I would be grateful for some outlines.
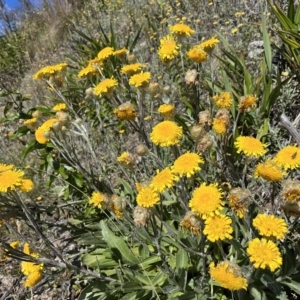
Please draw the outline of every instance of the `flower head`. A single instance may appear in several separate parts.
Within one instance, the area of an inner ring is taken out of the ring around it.
[[[220,135],[224,135],[227,132],[228,128],[228,123],[223,119],[219,119],[215,118],[214,120],[213,118],[213,124],[212,128],[216,133],[216,134]]]
[[[94,89],[94,94],[98,96],[102,96],[111,94],[113,91],[115,86],[119,85],[118,84],[117,80],[113,78],[109,79],[107,78],[100,82]]]
[[[232,239],[231,233],[232,235],[233,230],[231,225],[232,221],[230,218],[223,214],[219,214],[212,216],[208,217],[205,221],[205,227],[203,232],[211,242],[214,242],[219,240]]]
[[[257,139],[252,137],[246,136],[239,136],[236,140],[235,145],[237,148],[237,153],[243,152],[246,156],[253,157],[259,157],[265,154],[266,152],[265,147],[267,146],[266,145],[262,143]]]
[[[158,145],[162,147],[168,147],[179,143],[183,132],[182,127],[179,127],[175,122],[167,120],[157,124],[152,130],[150,137],[151,141],[156,145]]]
[[[264,269],[268,267],[273,272],[282,265],[282,258],[278,248],[275,243],[270,240],[263,238],[261,240],[257,238],[253,239],[255,240],[250,241],[248,247],[246,251],[250,257],[250,261],[253,263],[255,268],[260,268]]]
[[[125,57],[128,51],[126,48],[124,48],[114,51],[114,55],[117,57],[121,58]]]
[[[173,173],[177,174],[180,177],[185,176],[190,177],[196,173],[196,172],[201,170],[200,166],[198,165],[204,163],[204,161],[200,154],[187,152],[178,157],[174,162],[172,168]]]
[[[138,115],[138,113],[132,104],[128,101],[127,101],[114,110],[114,114],[121,120],[125,120],[129,121],[130,120],[134,120]]]
[[[244,189],[237,187],[239,188],[234,188],[230,190],[227,197],[231,210],[240,218],[244,218],[249,206],[252,202],[252,199],[251,199],[249,190]]]
[[[105,200],[106,197],[107,199],[107,195],[99,192],[97,191],[98,192],[94,192],[93,191],[92,196],[89,201],[89,204],[99,208],[102,208],[102,204]]]
[[[204,41],[198,45],[206,52],[211,53],[215,47],[220,41],[214,37],[213,37],[209,39],[205,41]]]
[[[274,161],[278,166],[282,167],[286,170],[298,168],[300,167],[300,150],[298,147],[294,146],[286,146],[286,147],[279,151],[276,156],[275,155]]]
[[[111,47],[106,47],[104,48],[98,53],[97,58],[101,60],[104,60],[113,55],[114,55],[114,49]]]
[[[130,77],[129,82],[129,84],[134,86],[138,88],[143,88],[147,87],[151,78],[151,76],[150,72],[143,72],[136,74]]]
[[[181,226],[192,232],[193,234],[198,235],[201,233],[201,221],[193,212],[189,211],[188,211],[180,223],[180,227]]]
[[[42,272],[40,271],[36,271],[29,273],[25,281],[24,286],[25,287],[32,287],[36,285],[37,283],[41,281],[42,277]]]
[[[285,171],[284,173],[281,168],[272,160],[268,159],[263,163],[259,163],[255,169],[254,178],[258,178],[259,176],[268,181],[275,182],[282,180],[285,175]]]
[[[204,61],[208,60],[209,57],[205,51],[198,45],[197,45],[193,47],[188,51],[187,55],[189,59],[195,62],[200,63],[204,62]]]
[[[232,100],[231,96],[229,92],[222,92],[222,93],[213,97],[214,100],[217,107],[220,108],[224,108],[228,109],[230,108],[232,104]]]
[[[160,46],[158,52],[158,54],[163,63],[169,64],[171,60],[173,60],[179,53],[179,48],[173,36],[171,35],[167,35],[160,40]]]
[[[32,190],[34,186],[33,182],[31,182],[33,181],[29,179],[26,179],[22,180],[22,181],[19,187],[19,189],[23,192],[28,192]]]
[[[30,118],[32,119],[28,119],[23,122],[24,125],[33,130],[36,128],[37,124],[37,118]]]
[[[153,213],[153,210],[150,208],[146,208],[142,206],[136,206],[133,212],[134,223],[138,226],[145,226],[149,220]]]
[[[210,216],[214,216],[220,212],[224,204],[222,200],[223,192],[218,188],[217,184],[212,184],[206,185],[206,183],[202,183],[199,187],[194,190],[192,198],[189,203],[189,206],[196,215],[200,216],[204,219]]]
[[[261,236],[268,237],[274,237],[278,239],[283,239],[288,231],[287,225],[285,221],[283,219],[279,218],[278,218],[273,215],[258,214],[256,218],[253,221],[253,225],[258,231]]]
[[[49,66],[47,66],[39,70],[33,77],[34,80],[43,79],[48,79],[52,76],[57,74],[57,73],[62,71],[67,67],[67,63],[60,63],[60,64]]]
[[[162,193],[165,189],[173,187],[173,186],[178,179],[180,179],[168,168],[166,168],[161,171],[157,171],[157,174],[154,176],[150,185],[155,191]]]
[[[136,200],[138,205],[143,207],[148,208],[153,207],[160,199],[158,194],[153,188],[149,187],[142,187],[139,191]]]
[[[139,72],[141,72],[142,68],[145,67],[145,64],[139,63],[134,63],[132,64],[126,65],[122,67],[121,72],[122,74],[126,74],[130,76]]]
[[[0,192],[7,192],[11,190],[15,190],[17,188],[21,185],[23,180],[24,172],[20,170],[16,170],[13,165],[0,164]]]
[[[134,154],[127,152],[123,152],[116,160],[124,166],[128,168],[133,168],[136,163],[136,158]]]
[[[243,277],[242,272],[239,266],[231,262],[227,261],[223,261],[219,263],[215,266],[214,262],[209,265],[211,277],[221,286],[232,291],[234,291],[242,289],[247,289],[247,279]]]
[[[163,104],[158,108],[158,112],[163,116],[165,120],[172,120],[175,115],[175,107],[171,104]]]
[[[65,110],[66,108],[66,104],[64,103],[59,103],[55,105],[52,109],[52,110],[57,111]]]
[[[248,95],[241,97],[239,100],[239,105],[238,107],[241,112],[245,112],[255,108],[255,106],[256,108],[257,98],[252,95]]]
[[[37,141],[41,144],[45,144],[49,141],[49,137],[46,137],[45,134],[46,133],[50,131],[54,123],[58,121],[57,120],[56,118],[52,118],[46,121],[39,127],[37,129],[35,132],[35,137]]]
[[[171,33],[175,34],[179,37],[184,37],[192,35],[196,32],[195,31],[191,29],[188,25],[181,23],[180,23],[172,26],[170,26],[170,29]]]

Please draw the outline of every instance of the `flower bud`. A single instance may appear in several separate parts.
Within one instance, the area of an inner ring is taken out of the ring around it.
[[[170,95],[172,91],[171,88],[171,86],[165,86],[163,89],[164,94],[166,95]]]
[[[148,89],[149,94],[153,97],[157,96],[156,95],[161,93],[161,89],[160,85],[156,82],[150,82]]]
[[[141,144],[137,146],[136,145],[135,152],[137,155],[142,157],[147,155],[149,151],[149,150],[146,145],[142,144]]]
[[[129,54],[128,56],[127,54],[127,59],[129,64],[137,63],[135,62],[137,61],[136,58],[134,54]]]
[[[39,119],[42,115],[43,114],[39,111],[37,110],[32,113],[32,118],[34,118]]]
[[[203,125],[198,124],[196,125],[195,125],[191,127],[190,128],[190,132],[192,139],[196,142],[197,142],[202,138],[205,136],[206,132],[206,131]]]

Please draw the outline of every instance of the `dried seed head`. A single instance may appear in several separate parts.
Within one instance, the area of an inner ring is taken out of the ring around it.
[[[192,139],[196,142],[197,142],[201,139],[206,135],[206,131],[203,125],[198,124],[196,125],[195,125],[191,127],[190,128],[190,132]]]
[[[91,100],[94,96],[94,92],[92,87],[89,88],[85,90],[85,96],[86,94],[85,99],[86,100]]]
[[[192,70],[188,70],[186,73],[185,77],[185,81],[187,85],[194,85],[198,82],[196,81],[198,73],[197,70],[193,69]]]
[[[112,210],[117,216],[119,218],[123,217],[123,214],[126,208],[126,203],[125,199],[114,194],[111,198],[112,206]]]
[[[299,202],[295,202],[283,201],[285,202],[281,205],[281,209],[285,212],[285,214],[289,216],[293,216],[297,217],[300,216],[300,209]]]
[[[210,135],[208,134],[207,134],[198,142],[197,146],[197,150],[198,152],[203,153],[207,151],[212,147],[213,143],[213,141]]]
[[[150,218],[153,212],[151,208],[147,208],[140,206],[136,206],[133,212],[133,216],[135,224],[138,226],[145,226]]]
[[[56,118],[60,121],[62,125],[67,126],[65,125],[69,125],[70,121],[70,117],[69,114],[63,111],[60,111],[56,112]]]
[[[199,124],[203,124],[204,126],[204,124],[211,125],[212,121],[211,115],[210,111],[206,110],[202,111],[201,111],[198,116],[199,118]]]
[[[289,179],[282,182],[282,198],[287,201],[292,202],[300,202],[300,181],[298,180],[293,180]]]
[[[239,188],[234,188],[230,190],[228,195],[227,198],[232,211],[236,213],[238,217],[243,218],[245,215],[250,204],[252,203],[251,194],[249,190],[240,188],[238,187]]]
[[[138,113],[135,108],[131,103],[130,101],[127,101],[114,110],[114,114],[121,120],[127,120],[125,121],[134,120],[138,115]]]
[[[54,132],[58,132],[61,131],[63,125],[62,124],[59,120],[55,122],[54,122],[52,126],[52,128]]]
[[[190,212],[187,212],[185,216],[180,223],[180,225],[190,231],[196,235],[199,235],[201,232],[201,223],[200,219],[196,216],[195,216],[193,212],[189,211]]]

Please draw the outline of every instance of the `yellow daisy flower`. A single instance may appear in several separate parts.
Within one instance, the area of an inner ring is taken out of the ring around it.
[[[179,53],[179,47],[176,42],[173,36],[171,35],[167,35],[160,40],[160,46],[158,52],[158,54],[163,63],[169,64],[171,60],[173,60]]]
[[[224,204],[222,200],[223,192],[218,188],[217,184],[212,184],[206,185],[206,183],[202,183],[198,188],[194,190],[192,198],[189,203],[189,206],[194,213],[204,219],[210,216],[214,216],[220,212]]]
[[[286,170],[292,169],[290,170],[300,167],[300,150],[298,147],[294,146],[286,146],[286,147],[279,151],[276,156],[275,155],[274,161],[278,166],[282,167]]]
[[[157,169],[157,174],[154,176],[150,185],[151,188],[160,193],[164,192],[165,189],[170,188],[174,186],[175,182],[179,180],[180,179],[176,176],[174,174],[169,168],[166,168],[161,171],[158,171]]]
[[[35,132],[35,137],[37,141],[41,144],[46,144],[49,140],[49,138],[45,136],[45,133],[49,132],[51,129],[54,123],[58,121],[56,118],[51,118],[43,123]]]
[[[254,178],[258,178],[259,176],[268,181],[275,182],[282,180],[286,173],[284,172],[282,172],[281,168],[272,160],[268,159],[263,163],[259,163],[256,168],[254,174]]]
[[[127,101],[114,110],[114,114],[121,120],[125,120],[129,121],[130,120],[134,120],[138,115],[138,113],[132,104],[128,101]]]
[[[228,127],[228,122],[227,124],[226,120],[222,119],[215,119],[217,118],[213,119],[213,123],[212,128],[216,133],[216,134],[220,135],[224,135],[227,131]]]
[[[103,61],[104,60],[113,55],[114,55],[114,49],[111,47],[106,47],[104,48],[98,53],[97,58]]]
[[[217,107],[220,108],[224,108],[228,109],[231,108],[232,103],[232,99],[230,93],[228,92],[222,92],[222,93],[213,97],[214,100]]]
[[[278,218],[273,215],[258,214],[256,218],[254,219],[253,220],[253,225],[258,231],[261,236],[268,237],[274,237],[278,239],[283,239],[288,231],[287,225],[285,221],[283,219],[279,218]]]
[[[200,43],[199,46],[206,52],[211,53],[213,51],[215,47],[220,41],[214,37],[211,37],[213,38],[207,40]]]
[[[153,188],[149,187],[142,187],[139,191],[136,200],[138,205],[143,207],[148,208],[153,207],[160,199],[158,194]]]
[[[180,177],[186,176],[189,178],[195,174],[196,172],[201,170],[200,166],[198,165],[204,163],[204,161],[200,154],[194,153],[186,152],[188,153],[183,154],[177,158],[174,162],[172,167],[171,168],[173,172],[174,173]]]
[[[65,110],[66,108],[66,104],[64,103],[59,103],[55,105],[52,109],[52,110],[57,111]]]
[[[30,118],[32,119],[28,119],[23,122],[24,125],[33,125],[31,124],[35,125],[37,122],[37,118]]]
[[[251,199],[249,190],[247,190],[237,187],[239,188],[234,188],[229,191],[227,198],[230,207],[233,212],[240,218],[244,218],[249,206],[252,202],[252,199]]]
[[[158,112],[163,116],[165,120],[172,120],[174,118],[175,114],[175,109],[174,105],[170,104],[163,104],[158,108]]]
[[[223,261],[219,263],[218,262],[217,266],[212,262],[209,266],[209,271],[212,278],[221,286],[232,291],[236,291],[241,289],[245,289],[246,290],[248,285],[247,283],[247,279],[243,277],[242,272],[239,266],[231,262],[227,261]]]
[[[265,154],[266,152],[265,147],[267,146],[266,145],[262,143],[257,139],[252,137],[244,136],[240,136],[236,139],[235,144],[236,148],[237,146],[237,153],[243,152],[246,156],[250,157],[254,156],[255,157],[259,157]]]
[[[13,165],[0,164],[0,192],[7,192],[11,190],[15,190],[16,188],[20,186],[23,180],[24,172],[20,170],[16,170]]]
[[[219,240],[232,239],[231,235],[233,231],[233,229],[231,225],[232,221],[230,218],[223,214],[220,214],[208,217],[205,221],[205,226],[203,232],[211,242],[214,242]]]
[[[239,104],[238,108],[241,112],[245,112],[250,110],[256,108],[257,100],[257,98],[252,95],[245,95],[239,99]]]
[[[282,264],[282,258],[278,248],[275,243],[270,240],[263,238],[261,240],[257,238],[253,239],[255,240],[250,241],[247,250],[246,250],[249,256],[250,256],[250,260],[253,264],[255,268],[260,268],[264,269],[268,267],[273,272],[278,268],[280,268]]]
[[[198,235],[201,233],[201,220],[196,216],[195,216],[193,212],[189,211],[188,211],[185,216],[180,223],[180,227],[181,226],[188,230],[192,232],[193,234]]]
[[[188,25],[181,23],[170,26],[170,29],[171,33],[175,34],[180,38],[193,35],[195,32],[195,31],[191,29]]]
[[[98,192],[94,192],[93,191],[92,196],[89,201],[89,204],[99,208],[102,208],[102,203],[106,200],[104,199],[108,196],[104,194],[97,191]]]
[[[39,70],[33,77],[34,80],[43,79],[48,79],[52,76],[57,74],[57,73],[62,71],[67,67],[67,63],[60,63],[60,64],[49,66],[47,66]]]
[[[124,48],[114,51],[114,54],[115,56],[120,58],[125,57],[128,51],[128,50],[129,49]]]
[[[100,96],[108,95],[112,93],[114,89],[114,87],[118,85],[118,81],[117,80],[113,78],[109,79],[107,78],[100,82],[93,90],[95,95]]]
[[[29,179],[26,179],[22,180],[22,181],[19,187],[19,189],[23,192],[28,192],[32,190],[34,186],[33,182],[31,182],[33,181]]]
[[[205,51],[198,45],[197,45],[193,47],[188,51],[187,55],[189,59],[195,62],[200,63],[204,62],[204,61],[208,60],[209,57]]]
[[[143,72],[136,74],[130,77],[129,82],[129,84],[134,86],[138,88],[143,88],[147,87],[151,78],[151,73],[149,72]]]
[[[89,64],[88,66],[80,70],[78,74],[78,78],[80,78],[95,74],[99,73],[98,72],[97,68],[96,68]]]
[[[29,274],[28,275],[24,283],[24,287],[32,287],[36,285],[37,283],[41,281],[42,277],[42,272],[40,271],[34,271],[36,272],[32,272]]]
[[[126,65],[121,68],[121,72],[122,74],[126,74],[130,76],[139,72],[141,72],[142,68],[145,67],[145,64],[139,63],[134,63],[132,64]]]
[[[150,137],[151,141],[156,145],[158,145],[162,147],[168,147],[179,143],[182,137],[182,133],[183,133],[182,127],[180,127],[174,122],[167,120],[157,124],[152,130]]]
[[[300,202],[300,181],[298,180],[293,180],[289,179],[282,182],[282,198],[287,201],[290,202]]]

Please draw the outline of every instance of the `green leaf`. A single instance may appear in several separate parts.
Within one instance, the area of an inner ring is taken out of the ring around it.
[[[262,290],[259,290],[254,287],[251,287],[250,289],[250,293],[253,297],[253,299],[258,300],[267,300],[266,295]]]
[[[105,221],[102,220],[100,223],[100,226],[102,230],[103,237],[107,244],[116,255],[121,256],[124,261],[133,264],[137,264],[139,261],[135,255],[132,252],[127,245],[124,240],[124,238],[115,236],[114,234],[109,228]]]
[[[300,284],[298,282],[290,280],[292,281],[288,282],[282,281],[281,283],[287,286],[291,289],[297,294],[300,295]]]
[[[100,268],[100,270],[107,269],[111,269],[115,268],[118,264],[118,262],[117,262],[111,258],[108,258],[106,257],[102,254],[100,255],[86,254],[82,256],[82,262],[86,265],[92,268]]]
[[[272,56],[270,40],[266,25],[266,19],[264,14],[262,11],[262,29],[263,33],[264,49],[265,58],[267,63],[268,71],[271,72],[272,66]]]
[[[36,141],[34,140],[27,143],[27,144],[22,151],[21,157],[22,161],[23,161],[30,152],[34,151],[37,147],[38,146]]]
[[[78,300],[99,300],[100,295],[105,295],[105,290],[107,290],[107,287],[105,283],[99,280],[95,280],[95,281],[82,290],[78,298]]]
[[[122,300],[133,300],[137,299],[136,296],[137,296],[137,292],[134,292],[127,294],[121,298],[119,299]]]
[[[177,273],[180,269],[184,269],[184,270],[188,269],[188,265],[189,259],[188,253],[183,249],[181,248],[176,254],[176,269]]]

